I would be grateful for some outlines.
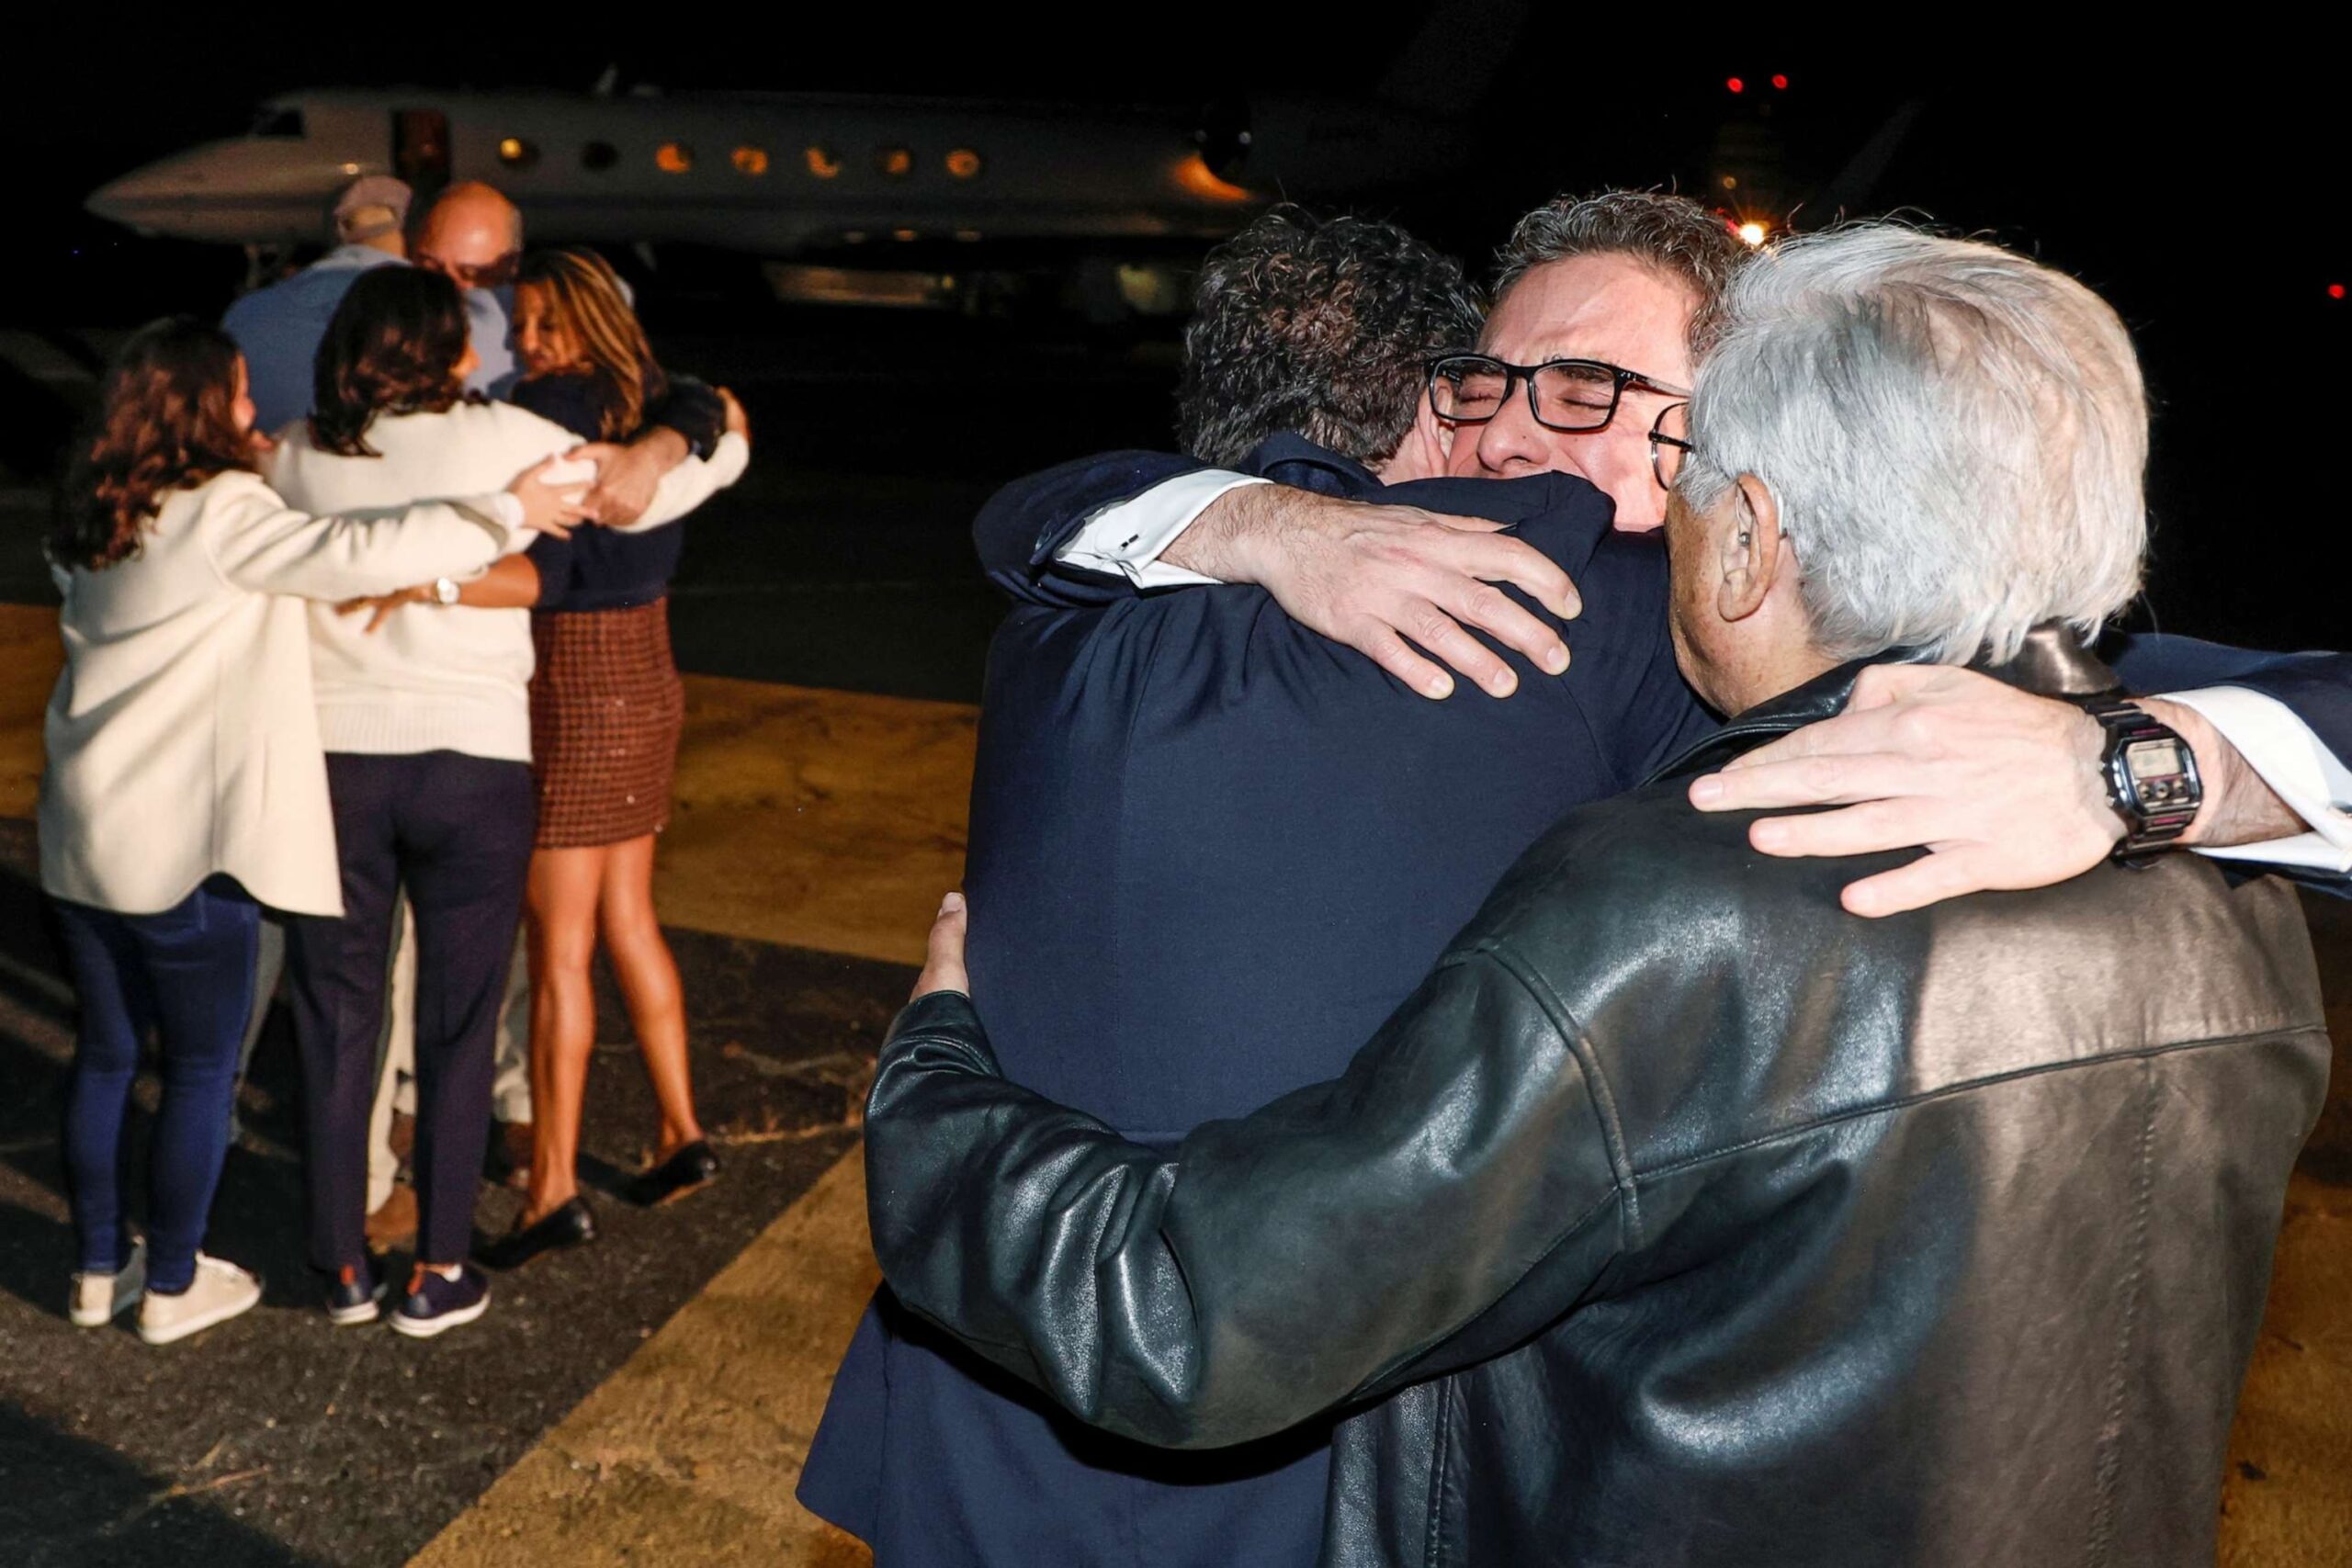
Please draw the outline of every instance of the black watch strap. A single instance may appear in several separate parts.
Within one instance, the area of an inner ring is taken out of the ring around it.
[[[2082,706],[2107,732],[2099,767],[2111,807],[2125,824],[2125,835],[2111,852],[2111,857],[2127,864],[2144,864],[2181,838],[2203,806],[2202,784],[2193,752],[2179,734],[2132,702],[2109,695],[2078,699]],[[2170,764],[2145,773],[2140,763],[2167,758]]]

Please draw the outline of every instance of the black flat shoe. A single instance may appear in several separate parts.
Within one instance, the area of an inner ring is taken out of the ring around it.
[[[642,1206],[650,1207],[673,1201],[714,1180],[719,1172],[719,1160],[707,1141],[698,1140],[684,1145],[657,1166],[644,1172],[629,1185],[630,1200]]]
[[[596,1239],[597,1232],[593,1212],[576,1196],[530,1225],[518,1227],[477,1249],[476,1258],[490,1268],[504,1270],[516,1268],[543,1253],[585,1245]]]

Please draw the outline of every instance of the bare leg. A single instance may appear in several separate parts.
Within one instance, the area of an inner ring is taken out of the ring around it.
[[[661,931],[652,904],[651,886],[655,835],[648,834],[610,847],[600,891],[599,917],[605,946],[616,976],[662,1119],[657,1161],[705,1135],[694,1111],[682,987],[674,960]]]
[[[587,1073],[594,1043],[595,1026],[590,967],[595,947],[598,891],[608,850],[595,847],[534,851],[526,897],[532,977],[531,1068],[535,1141],[528,1200],[520,1223],[531,1224],[577,1196],[577,1156]]]

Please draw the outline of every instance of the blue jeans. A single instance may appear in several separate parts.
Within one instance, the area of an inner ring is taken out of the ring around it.
[[[188,1287],[224,1159],[240,1046],[252,1003],[261,908],[232,879],[216,874],[170,911],[130,916],[58,899],[55,904],[66,958],[78,996],[81,1014],[67,1108],[64,1150],[82,1270],[112,1273],[128,1258],[123,1209],[123,1133],[143,1033],[152,1022],[161,1037],[162,1099],[150,1144],[149,1287],[169,1293]]]

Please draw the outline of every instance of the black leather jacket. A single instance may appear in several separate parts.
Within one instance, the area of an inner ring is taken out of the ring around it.
[[[1694,814],[1671,781],[1572,814],[1529,852],[1347,1074],[1154,1153],[1001,1079],[967,998],[937,992],[911,1004],[884,1052],[866,1123],[869,1201],[876,1254],[900,1299],[1099,1426],[1164,1446],[1232,1444],[1356,1403],[1338,1438],[1323,1559],[1330,1564],[2211,1564],[2226,1434],[2261,1314],[2289,1168],[2322,1103],[2329,1058],[2311,947],[2291,894],[2180,854],[2142,873],[2109,866],[2039,893],[1983,895],[1880,921],[1845,916],[1837,894],[1871,862],[1766,860],[1747,847],[1747,816]],[[1844,705],[1854,665],[1740,717],[1664,775],[1683,776]],[[2046,654],[2033,684],[2097,687],[2096,667]]]

